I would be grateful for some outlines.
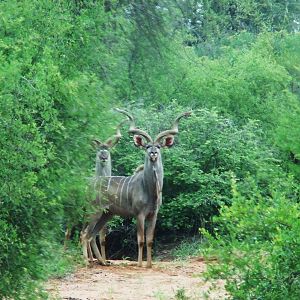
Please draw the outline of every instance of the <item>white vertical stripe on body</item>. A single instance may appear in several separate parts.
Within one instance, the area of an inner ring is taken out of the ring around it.
[[[127,198],[127,203],[129,199],[129,188],[131,181],[132,180],[134,176],[131,176],[129,181],[127,185],[127,192],[126,190]]]
[[[130,177],[126,177],[123,183],[120,194],[120,205],[121,207],[122,200],[123,190],[126,180]]]
[[[118,198],[118,196],[120,185],[121,182],[124,177],[122,176],[114,176],[120,178],[120,177],[123,178],[119,181],[115,196],[115,200],[119,199]]]
[[[109,190],[111,179],[113,177],[110,177],[108,183],[106,191],[108,192]]]

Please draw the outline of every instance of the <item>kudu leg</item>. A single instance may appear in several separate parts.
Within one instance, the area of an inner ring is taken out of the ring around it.
[[[86,265],[90,264],[89,263],[89,256],[91,255],[90,250],[90,246],[88,241],[85,237],[85,234],[82,230],[80,239],[81,241],[83,254]]]
[[[70,239],[72,228],[73,227],[69,225],[68,224],[65,232],[64,246],[64,250],[65,252],[68,246],[68,243]]]
[[[94,238],[90,241],[90,245],[98,261],[101,265],[105,265],[106,263],[105,264],[105,259],[102,257],[100,253],[96,242],[96,238]]]
[[[147,228],[146,233],[147,252],[147,263],[146,267],[149,268],[153,267],[152,266],[152,250],[154,234],[155,227],[156,225],[157,216],[155,213],[155,215],[150,217],[148,220]]]
[[[99,221],[102,217],[103,216],[102,212],[97,214],[96,214],[91,217],[91,221],[85,227],[82,231],[81,234],[81,239],[83,255],[87,265],[88,265],[89,261],[93,262],[93,255],[92,248],[95,254],[97,259],[101,264],[105,264],[105,262],[101,256],[96,243],[96,234],[94,233],[94,229],[97,225]]]
[[[107,213],[103,213],[101,217],[100,217],[95,225],[92,230],[91,235],[93,238],[91,241],[91,245],[93,250],[95,254],[97,259],[101,264],[106,265],[105,260],[106,260],[105,255],[105,248],[104,251],[104,258],[101,254],[103,254],[103,252],[100,253],[97,246],[96,241],[96,235],[100,230],[101,234],[105,232],[105,228],[104,228],[106,224],[113,216],[114,215],[109,212],[105,212]]]
[[[93,262],[93,252],[96,256],[97,259],[100,264],[104,265],[106,264],[99,251],[96,243],[94,238],[87,238],[87,234],[84,234],[82,240],[82,247],[83,255],[87,266],[90,263],[88,262]]]
[[[141,267],[142,265],[143,254],[144,240],[144,230],[145,216],[143,215],[139,215],[137,218],[137,233],[138,251],[138,266]]]
[[[87,244],[88,261],[92,263],[94,258],[93,256],[92,247],[91,249],[91,244],[89,241]]]
[[[106,234],[106,229],[107,229],[105,225],[100,231],[99,234],[99,240],[100,244],[101,254],[104,260],[106,260],[105,242]]]
[[[82,245],[82,249],[84,258],[86,262],[87,265],[89,262],[93,262],[93,253],[91,247],[91,242],[88,241],[88,239],[86,239],[87,231],[87,226],[82,230],[80,234],[80,241]]]

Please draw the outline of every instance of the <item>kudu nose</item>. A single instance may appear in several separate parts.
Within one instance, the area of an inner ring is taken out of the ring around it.
[[[158,157],[158,153],[156,152],[150,152],[150,158],[152,161],[156,161],[157,157]]]
[[[100,154],[99,157],[100,160],[105,161],[108,159],[107,155]]]

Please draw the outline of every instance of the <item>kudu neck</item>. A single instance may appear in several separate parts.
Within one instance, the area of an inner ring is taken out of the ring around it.
[[[147,154],[146,154],[145,158],[144,167],[144,176],[143,180],[146,187],[147,186],[151,189],[157,188],[156,187],[158,182],[160,187],[162,188],[163,184],[163,166],[161,156],[159,152],[156,161],[151,161],[151,160]]]

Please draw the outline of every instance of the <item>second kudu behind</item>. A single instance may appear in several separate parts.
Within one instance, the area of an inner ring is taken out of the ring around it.
[[[120,128],[129,120],[124,120],[118,125],[116,129],[116,133],[104,142],[97,139],[92,140],[92,144],[97,151],[96,156],[95,179],[98,182],[102,176],[111,176],[112,170],[111,155],[110,150],[120,141],[121,135]],[[105,241],[106,227],[104,226],[99,232],[99,241],[101,249],[101,255],[104,261],[106,260],[105,245]],[[97,246],[95,237],[90,242],[94,250]],[[93,256],[89,246],[89,255],[92,262],[93,260]]]
[[[96,156],[95,177],[97,181],[100,176],[111,176],[112,167],[110,150],[120,141],[121,135],[120,129],[126,121],[127,122],[129,120],[125,120],[117,125],[115,134],[110,137],[104,142],[102,142],[98,139],[93,139],[92,144],[96,151]],[[71,233],[75,222],[71,223],[71,221],[66,227],[64,245],[64,249],[66,250],[68,242],[70,239]],[[100,244],[103,257],[105,258],[105,246],[104,248],[105,240],[105,227],[99,233]],[[93,259],[92,252],[90,249],[89,254],[92,261]],[[90,242],[96,244],[96,239]]]
[[[96,204],[98,211],[91,217],[90,222],[85,229],[82,235],[83,254],[88,264],[88,250],[89,242],[93,240],[97,234],[114,215],[118,215],[124,217],[137,217],[138,265],[142,267],[142,258],[145,239],[144,235],[145,223],[145,219],[147,222],[146,239],[147,251],[147,267],[152,267],[152,247],[155,227],[157,218],[157,214],[162,201],[163,175],[163,166],[161,156],[160,149],[164,147],[171,147],[174,141],[174,137],[178,132],[178,127],[179,121],[182,117],[191,115],[189,111],[179,115],[175,120],[171,129],[159,133],[154,140],[144,131],[136,128],[134,120],[131,114],[123,110],[117,109],[120,113],[126,114],[130,121],[129,133],[134,135],[134,144],[139,147],[145,150],[145,154],[144,167],[138,172],[131,176],[118,176],[100,177],[98,181],[95,185],[97,196]],[[98,250],[93,248],[98,261],[105,264],[104,260]]]

